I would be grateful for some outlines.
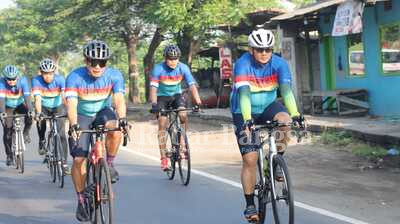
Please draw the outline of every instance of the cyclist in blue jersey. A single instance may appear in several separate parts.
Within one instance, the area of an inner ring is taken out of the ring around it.
[[[45,142],[46,120],[41,119],[44,116],[50,116],[54,114],[61,115],[66,112],[64,107],[65,101],[64,91],[65,89],[65,77],[55,73],[57,67],[53,60],[47,58],[40,61],[39,68],[40,74],[36,76],[32,79],[32,91],[34,99],[35,113],[37,122],[37,126],[39,138],[39,154],[43,156],[46,152]],[[64,150],[65,161],[67,161],[68,153],[68,149],[64,119],[57,119],[58,132],[60,133],[61,142]],[[66,174],[69,174],[69,170],[66,163],[64,163],[64,169]]]
[[[156,65],[152,71],[151,78],[150,100],[152,104],[151,112],[157,114],[158,114],[158,120],[159,124],[158,133],[159,146],[161,158],[161,169],[165,172],[169,167],[166,155],[165,129],[168,121],[165,113],[158,113],[162,109],[174,108],[172,109],[185,108],[186,106],[186,101],[182,95],[181,81],[184,79],[189,87],[195,103],[197,106],[201,106],[201,100],[196,86],[196,82],[191,74],[190,69],[186,64],[179,62],[181,52],[177,45],[169,45],[165,47],[163,54],[165,61]],[[186,112],[181,111],[179,114],[179,118],[185,130],[187,130],[188,121]]]
[[[119,127],[124,130],[128,124],[126,116],[126,108],[124,96],[125,91],[123,74],[118,70],[107,66],[107,62],[111,55],[111,51],[105,42],[97,40],[92,40],[85,45],[83,51],[86,66],[75,69],[67,76],[65,93],[67,101],[68,118],[70,123],[70,127],[69,131],[71,138],[69,138],[70,152],[73,158],[72,172],[72,178],[78,198],[78,204],[76,212],[76,218],[80,221],[88,221],[90,217],[87,212],[87,207],[85,203],[85,197],[83,194],[86,178],[86,160],[90,143],[90,134],[84,133],[80,134],[79,130],[84,129],[88,129],[93,125],[104,125],[108,128]],[[107,133],[105,143],[107,154],[106,159],[109,165],[112,183],[114,183],[119,179],[119,175],[114,166],[113,162],[118,150],[122,137],[121,132],[117,131]],[[112,99],[115,107],[115,112],[111,105]]]
[[[262,124],[269,120],[276,120],[280,122],[287,123],[292,121],[300,123],[302,119],[298,111],[294,95],[291,86],[291,74],[287,62],[282,58],[272,53],[275,40],[274,35],[270,30],[258,29],[252,32],[248,38],[249,51],[241,56],[235,63],[233,76],[234,86],[231,95],[231,109],[235,131],[243,162],[241,178],[246,204],[244,215],[246,219],[253,222],[259,219],[257,210],[254,201],[254,187],[256,183],[256,165],[258,157],[257,150],[257,146],[251,139],[250,127],[254,124]],[[289,127],[282,127],[276,134],[278,153],[283,154],[289,140]],[[277,95],[278,87],[284,102],[286,109],[277,99]],[[282,174],[277,174],[277,179],[282,178]]]
[[[15,114],[26,114],[24,130],[23,129],[24,141],[26,143],[30,143],[31,140],[29,134],[30,129],[32,124],[32,120],[33,114],[30,95],[30,90],[27,78],[21,75],[19,71],[15,66],[11,65],[7,65],[3,71],[3,77],[0,78],[0,117],[4,128],[3,135],[3,140],[7,157],[6,162],[7,166],[11,165],[13,160],[12,155],[11,147],[12,137],[12,118],[5,119],[5,116]]]

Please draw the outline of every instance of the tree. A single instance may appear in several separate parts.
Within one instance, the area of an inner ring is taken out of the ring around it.
[[[45,57],[49,57],[58,62],[62,54],[68,51],[76,49],[75,39],[81,36],[81,30],[74,24],[69,21],[57,21],[52,19],[52,17],[58,9],[71,6],[68,1],[57,0],[51,1],[29,0],[16,0],[16,8],[9,9],[1,11],[0,22],[0,28],[4,38],[1,39],[2,47],[1,57],[6,59],[7,63],[22,65],[23,73],[36,72],[38,62]]]
[[[80,25],[87,27],[90,32],[88,35],[93,37],[100,38],[109,39],[125,43],[128,54],[129,78],[129,99],[134,103],[139,103],[139,89],[138,84],[139,74],[136,54],[136,50],[139,40],[144,38],[147,24],[140,18],[143,6],[148,2],[144,0],[140,1],[130,0],[110,1],[112,0],[73,0],[75,6],[59,13],[59,16],[80,21]]]

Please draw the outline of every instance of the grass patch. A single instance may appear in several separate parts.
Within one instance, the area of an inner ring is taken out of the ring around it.
[[[385,156],[387,154],[387,150],[385,148],[378,146],[373,146],[366,144],[359,143],[359,144],[354,145],[352,148],[352,153],[358,156],[367,157],[365,158],[372,159],[381,158]]]
[[[354,140],[351,134],[347,132],[343,131],[334,131],[330,130],[322,133],[322,134],[319,141],[324,144],[334,145],[335,146],[339,146],[343,147],[348,145],[353,142],[354,142]]]
[[[387,154],[387,150],[380,146],[376,146],[364,143],[359,140],[352,137],[351,133],[345,131],[341,131],[327,130],[322,133],[319,137],[317,141],[325,145],[329,145],[337,147],[346,148],[355,155],[368,158],[369,159],[378,159],[383,157]]]

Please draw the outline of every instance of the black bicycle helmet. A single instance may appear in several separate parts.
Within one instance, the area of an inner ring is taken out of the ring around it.
[[[110,58],[111,54],[111,52],[108,46],[105,42],[98,40],[90,40],[85,46],[83,50],[83,54],[86,58],[91,59],[95,59],[106,60]]]
[[[169,45],[167,45],[164,50],[163,56],[165,57],[174,58],[179,58],[181,56],[181,52],[178,46],[173,44]]]

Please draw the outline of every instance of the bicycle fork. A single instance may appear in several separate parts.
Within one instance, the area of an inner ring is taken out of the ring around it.
[[[25,144],[23,140],[23,135],[21,130],[18,130],[14,136],[15,137],[14,142],[15,142],[15,146],[14,151],[15,149],[15,155],[18,156],[22,154],[22,151],[26,150],[25,149]]]

